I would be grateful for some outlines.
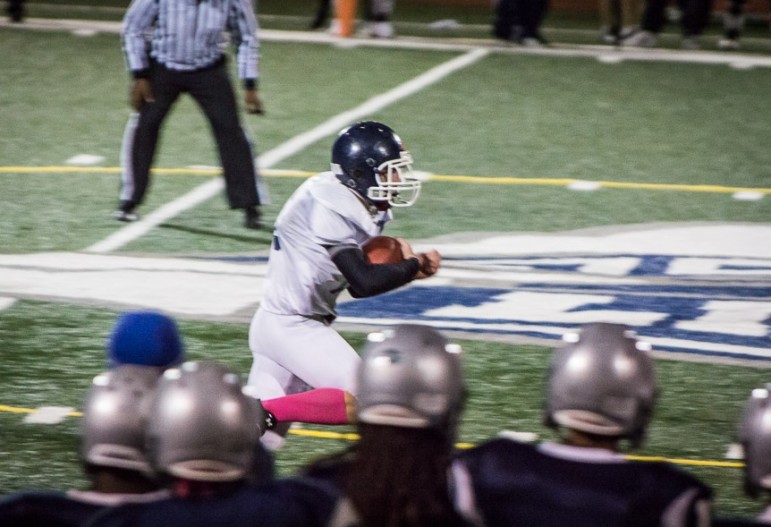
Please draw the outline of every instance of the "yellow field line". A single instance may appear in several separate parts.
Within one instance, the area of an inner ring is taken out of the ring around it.
[[[604,188],[615,188],[645,190],[659,190],[720,193],[755,192],[765,194],[771,194],[771,188],[732,187],[717,185],[701,185],[679,184],[622,182],[610,181],[588,181]],[[484,184],[515,185],[550,186],[566,186],[586,181],[567,178],[526,178],[504,177],[492,177],[431,174],[429,180],[434,181],[461,182]]]
[[[745,463],[737,461],[727,461],[701,460],[677,458],[668,458],[657,456],[649,456],[627,455],[624,458],[634,461],[661,462],[666,462],[674,464],[710,467],[733,468],[743,468]]]
[[[601,188],[678,191],[709,193],[726,193],[749,192],[764,194],[771,194],[771,188],[735,187],[719,185],[702,185],[605,181],[589,181]],[[548,186],[567,186],[586,181],[567,178],[524,178],[429,174],[427,180],[449,182],[500,185]],[[113,174],[120,173],[121,167],[65,166],[0,166],[0,173],[100,173]],[[211,168],[154,168],[152,172],[160,174],[217,175],[221,173],[221,168],[213,167]],[[306,178],[312,176],[313,172],[283,169],[264,169],[260,172],[267,177],[293,177]]]
[[[731,468],[741,468],[745,465],[741,462],[690,459],[676,458],[669,458],[658,456],[649,456],[625,455],[626,459],[636,461],[659,462],[667,462],[675,464],[684,465],[708,467]],[[329,431],[313,430],[301,428],[293,428],[289,430],[289,434],[305,437],[321,439],[331,439],[351,441],[355,441],[359,438],[358,434],[349,432],[345,433]],[[32,414],[39,410],[34,409],[15,407],[4,405],[0,405],[0,412],[23,414]],[[473,448],[475,445],[471,443],[459,442],[455,446],[460,449],[466,449]],[[73,411],[66,414],[67,416],[76,417],[81,417],[83,412]]]

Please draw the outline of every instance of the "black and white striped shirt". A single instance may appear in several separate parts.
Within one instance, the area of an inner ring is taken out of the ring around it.
[[[221,58],[230,41],[237,45],[238,77],[245,80],[258,79],[259,45],[257,35],[258,26],[252,0],[132,0],[124,17],[122,34],[123,48],[128,69],[135,73],[149,68],[150,57],[170,69],[178,71],[194,71],[214,64]]]

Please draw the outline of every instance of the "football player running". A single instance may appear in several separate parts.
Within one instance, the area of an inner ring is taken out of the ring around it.
[[[366,121],[349,126],[340,132],[332,147],[331,170],[309,178],[290,197],[277,217],[269,259],[264,297],[250,324],[249,341],[253,362],[248,382],[263,400],[318,387],[344,389],[346,399],[339,402],[340,413],[343,417],[356,392],[354,377],[360,358],[353,348],[330,326],[336,317],[336,300],[346,288],[354,298],[368,297],[391,291],[412,281],[434,275],[438,270],[442,259],[437,251],[415,254],[407,241],[399,238],[404,260],[394,264],[373,264],[368,262],[361,248],[368,240],[382,233],[384,227],[392,218],[392,208],[412,206],[420,193],[421,183],[412,173],[412,158],[399,137],[390,127],[378,122]],[[266,433],[262,441],[270,448],[276,448],[282,441],[279,434]]]

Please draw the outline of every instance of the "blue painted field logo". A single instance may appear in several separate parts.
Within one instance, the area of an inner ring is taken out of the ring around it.
[[[379,297],[360,300],[340,305],[341,322],[387,324],[405,320],[430,324],[441,329],[539,339],[557,340],[564,332],[587,322],[604,321],[630,324],[659,351],[767,361],[771,359],[771,228],[764,226],[675,226],[623,232],[587,232],[579,234],[500,236],[471,243],[456,243],[437,246],[442,254],[449,255],[440,274],[441,282],[418,282],[412,287]]]
[[[437,248],[446,258],[438,275],[383,296],[340,303],[338,321],[373,326],[413,320],[441,328],[518,341],[558,339],[565,331],[595,320],[631,324],[660,351],[716,357],[730,357],[771,362],[771,224],[669,224],[545,234],[458,234],[415,249]],[[192,258],[77,253],[0,254],[0,309],[20,298],[93,304],[122,308],[151,308],[186,317],[248,322],[261,299],[266,273],[266,255]]]

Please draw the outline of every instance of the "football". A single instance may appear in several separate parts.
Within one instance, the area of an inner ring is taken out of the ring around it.
[[[373,264],[388,264],[397,263],[403,261],[403,257],[401,247],[396,238],[385,236],[376,236],[365,243],[362,249],[368,261]]]

